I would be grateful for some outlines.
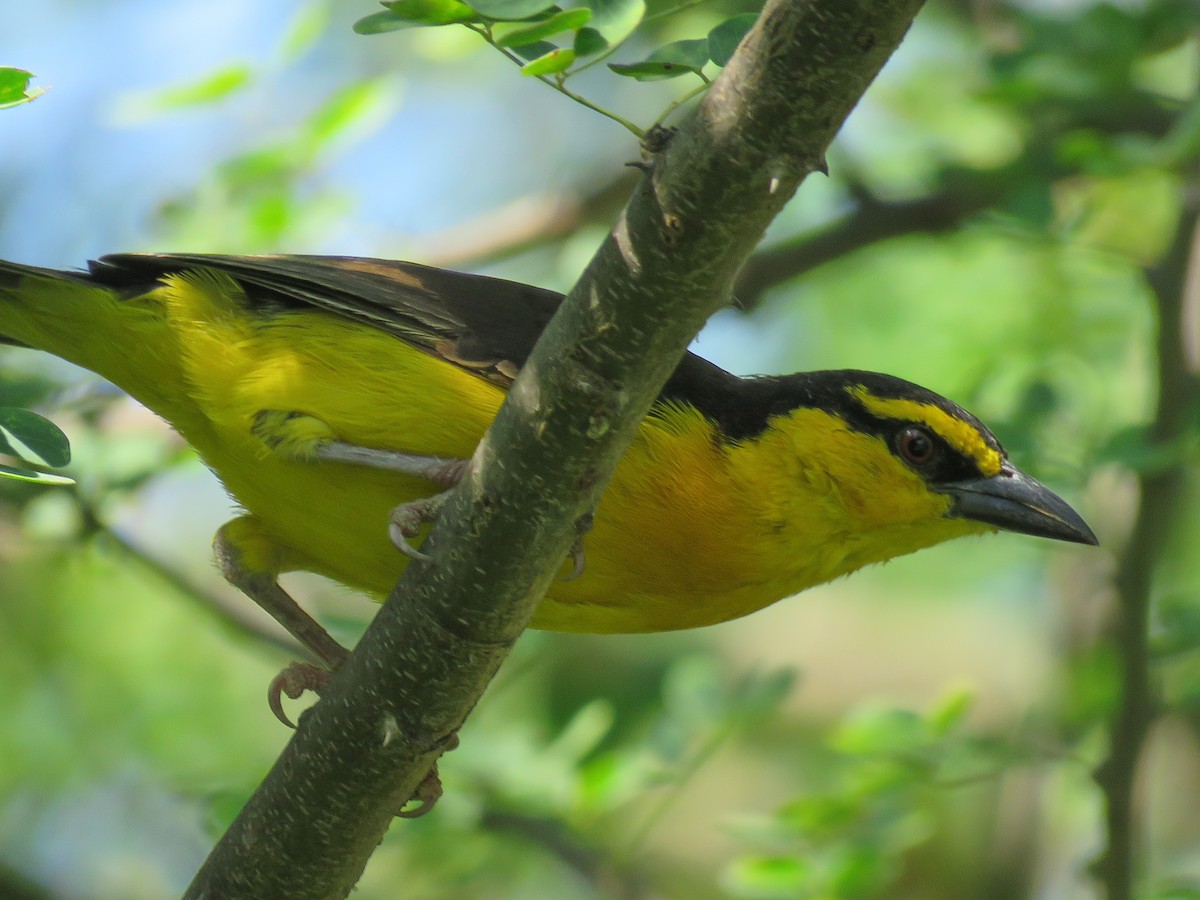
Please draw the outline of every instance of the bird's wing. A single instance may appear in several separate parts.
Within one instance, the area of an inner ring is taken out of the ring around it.
[[[221,270],[242,285],[251,306],[265,311],[307,306],[320,309],[387,331],[415,347],[505,386],[511,383],[563,298],[560,293],[512,281],[384,259],[300,255],[244,256],[189,254],[111,254],[89,264],[91,278],[108,286],[141,293],[155,286],[163,276],[195,269]],[[717,419],[730,406],[729,395],[738,389],[740,380],[698,356],[686,352],[661,397],[691,403]]]
[[[319,309],[387,331],[415,347],[501,384],[511,382],[561,301],[562,294],[516,282],[390,260],[327,256],[237,256],[190,254],[123,254],[106,256],[88,265],[93,280],[119,289],[146,291],[164,276],[198,268],[225,272],[243,287],[252,312],[305,307]]]

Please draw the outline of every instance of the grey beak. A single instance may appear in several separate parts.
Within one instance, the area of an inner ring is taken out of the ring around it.
[[[975,520],[1005,530],[1058,540],[1097,546],[1098,541],[1090,528],[1073,508],[1044,485],[1005,462],[1001,471],[993,477],[976,479],[942,485],[939,490],[953,497],[953,506],[946,516]]]

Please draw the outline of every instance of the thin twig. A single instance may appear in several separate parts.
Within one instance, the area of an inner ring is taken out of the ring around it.
[[[710,87],[711,81],[701,74],[702,83],[696,86],[668,104],[661,114],[657,117],[651,127],[652,128],[659,126],[673,113],[680,107],[685,104],[690,100],[703,93]]]
[[[645,130],[616,113],[591,101],[564,86],[564,77],[555,77],[547,75],[536,75],[538,80],[583,106],[619,124],[633,134],[640,140],[645,137]],[[467,28],[477,33],[489,44],[516,65],[523,68],[528,62],[506,48],[499,46],[494,37],[490,26],[464,23]]]

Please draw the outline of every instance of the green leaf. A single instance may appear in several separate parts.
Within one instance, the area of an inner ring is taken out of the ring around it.
[[[588,5],[592,12],[592,18],[588,26],[580,34],[591,33],[590,41],[598,38],[604,43],[601,49],[620,45],[634,32],[645,16],[646,8],[644,0],[593,0]]]
[[[46,92],[44,88],[31,91],[28,89],[29,83],[34,76],[31,72],[21,69],[9,67],[0,67],[0,109],[7,108],[31,101]]]
[[[357,20],[352,27],[353,32],[362,35],[370,35],[381,34],[416,27],[422,27],[429,23],[420,22],[401,17],[387,9],[369,15]]]
[[[1159,887],[1144,895],[1144,900],[1200,900],[1200,885],[1192,884],[1179,884]]]
[[[512,47],[521,46],[537,42],[566,31],[576,31],[590,21],[592,14],[588,8],[560,11],[541,21],[528,25],[501,27],[495,31],[497,45],[501,47]]]
[[[557,73],[565,70],[575,61],[576,57],[573,48],[556,48],[524,65],[521,70],[522,74],[533,76],[539,76]]]
[[[559,49],[555,44],[544,41],[539,41],[530,44],[514,47],[513,50],[516,55],[528,62],[536,60]]]
[[[554,3],[550,0],[472,0],[470,6],[481,15],[489,19],[500,21],[514,21],[528,19],[553,7]]]
[[[862,816],[863,799],[846,793],[825,793],[798,797],[786,804],[779,812],[780,822],[796,833],[819,837],[828,837],[847,830]]]
[[[610,46],[597,30],[591,27],[586,27],[579,30],[575,36],[573,49],[575,50],[577,58],[585,57],[603,52]]]
[[[726,715],[730,708],[725,676],[711,659],[698,655],[683,658],[674,663],[665,675],[662,688],[664,705],[674,720],[707,726]]]
[[[478,19],[471,6],[458,0],[388,0],[382,4],[391,12],[403,18],[413,19],[428,24],[447,24]]]
[[[437,26],[476,21],[481,19],[470,6],[457,0],[396,0],[384,4],[387,10],[359,19],[353,27],[356,33],[369,35],[416,27]]]
[[[247,87],[252,82],[255,72],[249,65],[231,62],[192,81],[144,91],[131,91],[121,95],[117,108],[117,117],[122,123],[131,124],[159,117],[165,114],[184,109],[215,103]]]
[[[58,427],[48,420],[28,410],[12,407],[0,407],[0,452],[8,453],[37,464],[55,468],[67,465],[71,457],[68,439]]]
[[[573,716],[547,750],[547,754],[559,755],[577,765],[596,749],[604,738],[609,735],[614,725],[615,715],[611,704],[608,700],[596,699],[582,706]]]
[[[708,56],[717,65],[723,67],[727,64],[742,39],[757,20],[758,13],[746,13],[734,16],[712,29],[707,36]]]
[[[677,41],[663,46],[655,50],[643,61],[631,64],[609,64],[609,68],[616,73],[642,81],[668,79],[691,73],[698,73],[709,60],[707,39]]]
[[[752,672],[736,681],[731,692],[731,713],[739,719],[746,721],[762,718],[775,712],[793,690],[797,677],[796,670],[789,668],[778,668],[765,672]]]
[[[75,484],[74,480],[68,477],[51,473],[40,472],[13,468],[8,466],[0,465],[0,478],[6,478],[19,481],[49,485],[66,485]]]

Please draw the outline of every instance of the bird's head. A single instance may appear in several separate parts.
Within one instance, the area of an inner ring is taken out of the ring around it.
[[[808,481],[812,487],[803,496],[824,498],[825,511],[790,510],[783,514],[794,522],[810,515],[845,523],[844,556],[836,568],[845,572],[957,537],[1000,529],[1070,542],[1096,544],[1096,537],[1081,517],[1049,488],[1014,467],[994,435],[977,418],[945,398],[900,378],[853,370],[838,370],[756,380],[760,396],[774,395],[774,405],[764,430],[749,440],[789,442],[792,476]]]

